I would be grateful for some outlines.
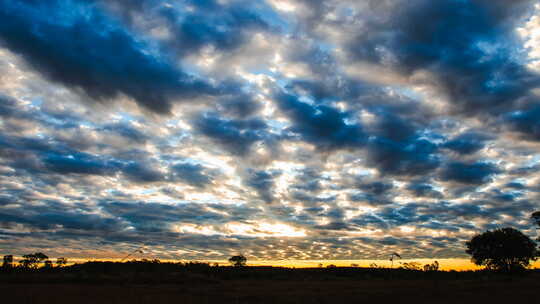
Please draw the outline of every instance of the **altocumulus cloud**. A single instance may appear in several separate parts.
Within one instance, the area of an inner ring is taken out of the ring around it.
[[[463,257],[463,242],[478,231],[511,224],[533,236],[534,232],[524,219],[538,207],[536,181],[540,178],[539,75],[532,41],[540,8],[534,1],[473,0],[323,1],[286,0],[278,1],[134,1],[68,0],[40,1],[2,1],[0,13],[0,248],[19,255],[48,246],[51,254],[66,255],[66,247],[74,257],[118,257],[144,244],[156,258],[222,259],[241,251],[251,259],[340,259],[387,258],[386,252],[397,251],[408,258]]]

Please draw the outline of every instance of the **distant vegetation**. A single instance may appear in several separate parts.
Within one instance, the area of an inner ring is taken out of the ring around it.
[[[438,261],[424,265],[414,262],[399,262],[399,266],[394,264],[394,259],[400,259],[401,255],[395,252],[390,255],[391,268],[373,264],[366,268],[352,263],[350,268],[319,264],[319,268],[246,267],[247,258],[241,254],[230,257],[228,266],[199,262],[163,262],[159,260],[133,260],[122,262],[88,262],[70,265],[66,258],[59,257],[54,264],[45,253],[39,252],[24,255],[17,263],[12,255],[5,255],[0,272],[0,291],[4,303],[48,303],[63,304],[109,303],[144,304],[177,303],[195,304],[221,303],[225,304],[270,303],[290,304],[297,303],[397,303],[430,303],[501,303],[528,302],[536,298],[540,285],[540,270],[526,269],[538,254],[535,242],[516,229],[504,228],[478,234],[465,244],[473,262],[486,267],[482,271],[440,271]],[[531,216],[540,227],[540,211]]]
[[[45,253],[39,252],[23,255],[21,259],[16,263],[13,255],[5,255],[0,270],[0,282],[21,282],[27,280],[67,281],[72,282],[140,281],[157,282],[175,282],[187,279],[193,280],[212,281],[224,279],[252,278],[281,280],[323,278],[337,280],[350,278],[361,279],[408,279],[476,277],[495,271],[503,272],[507,274],[517,271],[523,272],[539,254],[536,243],[518,230],[511,228],[502,228],[476,235],[466,243],[466,252],[471,255],[473,262],[486,268],[484,271],[468,271],[464,272],[448,271],[440,271],[438,262],[422,265],[415,262],[402,262],[398,268],[386,268],[373,264],[367,269],[354,264],[349,267],[341,267],[319,264],[319,268],[296,269],[275,267],[245,267],[248,259],[242,254],[229,257],[230,267],[200,262],[162,262],[158,260],[133,260],[125,262],[91,262],[69,265],[66,258],[59,256],[54,264]],[[531,217],[540,227],[540,212],[534,212]],[[392,253],[389,261],[402,257],[397,253]]]
[[[227,260],[232,264],[232,265],[237,267],[246,266],[247,260],[247,259],[245,256],[241,255],[236,255],[238,256],[233,256]]]
[[[466,243],[467,248],[466,252],[472,256],[472,262],[480,266],[484,266],[488,269],[507,272],[523,270],[530,265],[530,262],[536,260],[538,253],[535,242],[521,232],[515,229],[507,227],[491,231],[487,231],[481,234],[474,236],[470,241]]]
[[[89,262],[61,267],[30,269],[16,267],[0,272],[0,291],[2,295],[2,303],[84,304],[97,303],[155,304],[166,303],[205,304],[215,303],[226,304],[291,304],[300,303],[327,304],[350,303],[497,303],[528,302],[536,296],[540,286],[540,271],[526,270],[517,277],[511,277],[504,273],[486,270],[478,271],[425,271],[414,264],[396,268],[328,267],[316,268],[299,268],[218,266],[205,263],[171,263],[154,260],[119,262]]]

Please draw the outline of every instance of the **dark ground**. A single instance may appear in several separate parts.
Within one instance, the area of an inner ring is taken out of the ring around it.
[[[172,303],[342,303],[540,303],[538,292],[540,285],[538,280],[521,280],[492,282],[470,281],[439,282],[438,286],[432,282],[419,280],[411,281],[342,281],[338,282],[316,281],[306,282],[284,281],[228,281],[215,284],[180,285],[100,285],[78,284],[33,284],[1,285],[0,290],[2,297],[2,303],[115,303],[145,304]]]
[[[529,303],[540,303],[540,272],[533,270],[511,275],[483,271],[455,272],[429,272],[393,269],[345,268],[323,269],[289,269],[264,267],[209,267],[198,265],[180,267],[162,264],[158,265],[134,264],[130,265],[95,263],[58,270],[40,271],[13,271],[9,273],[0,273],[0,303],[43,303],[68,304],[79,303],[157,304],[164,303],[235,303],[328,303],[332,304],[349,303],[490,303],[508,303],[512,304]]]

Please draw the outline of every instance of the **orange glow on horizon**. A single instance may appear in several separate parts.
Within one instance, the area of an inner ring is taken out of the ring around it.
[[[320,267],[321,263],[323,268],[329,265],[334,265],[338,267],[349,267],[357,265],[353,267],[370,267],[373,263],[382,268],[390,268],[391,264],[389,260],[248,260],[247,266],[268,266],[294,268],[311,268]],[[478,270],[484,268],[473,264],[469,259],[459,258],[444,258],[440,259],[435,258],[431,259],[407,259],[394,261],[393,269],[401,267],[403,263],[407,263],[414,262],[419,263],[421,268],[424,264],[430,264],[434,261],[438,261],[440,266],[438,270],[448,271],[453,270],[457,271]],[[191,262],[216,263],[222,266],[231,265],[227,260],[186,260],[158,259],[163,262]],[[123,262],[122,258],[112,258],[108,259],[104,258],[95,259],[75,258],[68,259],[69,264],[89,262],[90,261],[100,261]],[[531,263],[530,269],[540,268],[540,261]],[[123,260],[125,261],[132,260],[141,260],[140,258]]]

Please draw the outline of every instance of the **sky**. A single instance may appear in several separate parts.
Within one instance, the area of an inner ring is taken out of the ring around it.
[[[73,258],[118,258],[143,247],[145,256],[163,259],[224,260],[239,253],[258,261],[321,260],[383,260],[396,251],[405,259],[466,259],[465,242],[482,231],[510,226],[537,237],[530,213],[540,208],[540,3],[527,0],[337,0],[319,1],[297,0],[162,0],[23,0],[0,1],[0,252],[17,255],[38,251]]]

